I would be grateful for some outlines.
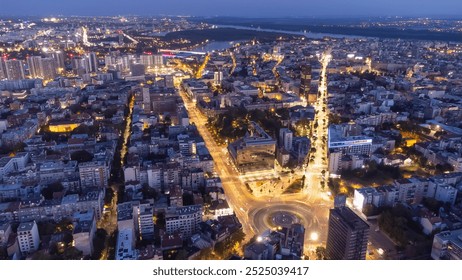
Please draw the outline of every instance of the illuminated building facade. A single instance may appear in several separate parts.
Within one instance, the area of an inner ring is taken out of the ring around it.
[[[310,103],[314,103],[316,100],[316,94],[312,94],[310,95],[311,84],[312,76],[312,70],[311,65],[305,64],[307,65],[302,65],[301,69],[301,73],[300,86],[299,93],[300,97],[304,97]]]
[[[328,140],[328,148],[336,151],[340,151],[344,154],[361,155],[370,155],[373,140],[373,138],[361,135],[349,135],[343,132],[342,126],[332,125],[329,127]]]
[[[232,143],[228,147],[229,153],[237,169],[242,173],[261,171],[270,171],[274,169],[275,154],[276,146],[276,141],[271,138],[262,128],[255,123],[251,121],[250,134],[248,132],[245,137]]]
[[[49,131],[55,133],[65,133],[72,132],[73,130],[81,125],[80,123],[68,122],[60,122],[58,123],[54,123],[49,125]]]

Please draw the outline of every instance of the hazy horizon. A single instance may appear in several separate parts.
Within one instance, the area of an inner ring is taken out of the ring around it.
[[[222,2],[209,0],[174,0],[159,2],[154,2],[147,0],[135,0],[115,4],[110,0],[82,0],[73,5],[68,2],[51,0],[21,0],[19,1],[9,1],[2,3],[1,16],[48,16],[52,15],[73,16],[106,16],[129,15],[149,16],[170,15],[199,16],[207,17],[220,16],[259,18],[266,17],[276,18],[283,17],[327,18],[382,17],[394,16],[413,17],[421,16],[430,17],[462,17],[462,1],[444,0],[439,1],[429,0],[374,1],[354,0],[347,1],[341,0],[326,0],[322,1],[302,0],[288,0],[284,1],[268,0],[257,0],[251,1],[239,0]]]

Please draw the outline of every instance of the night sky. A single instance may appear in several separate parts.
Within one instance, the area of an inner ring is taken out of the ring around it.
[[[72,1],[66,0],[2,0],[0,6],[0,15],[36,15],[40,16],[49,15],[180,15],[207,16],[234,16],[257,17],[274,17],[295,16],[312,17],[343,16],[347,17],[362,16],[462,16],[462,0],[456,0],[318,0],[191,0],[170,0],[166,1],[154,0],[76,0]]]

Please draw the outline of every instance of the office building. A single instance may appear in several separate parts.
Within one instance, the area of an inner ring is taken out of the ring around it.
[[[326,251],[328,259],[335,260],[364,260],[366,256],[368,238],[369,236],[369,225],[364,221],[350,209],[347,207],[338,207],[330,210],[328,228],[328,233]]]
[[[373,139],[370,137],[362,135],[353,135],[346,131],[344,126],[340,125],[330,125],[328,132],[328,145],[329,149],[336,151],[340,151],[344,154],[355,155],[370,155]]]

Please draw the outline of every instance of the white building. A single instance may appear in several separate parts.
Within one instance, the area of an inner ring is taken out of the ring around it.
[[[425,216],[420,219],[420,224],[422,227],[422,232],[427,235],[429,235],[436,231],[436,230],[440,230],[445,227],[445,225],[440,217]]]
[[[398,199],[399,191],[395,186],[391,185],[387,185],[381,186],[375,188],[371,187],[364,187],[359,189],[355,189],[353,202],[353,206],[361,212],[365,206],[369,204],[373,205],[376,207],[380,207],[387,206],[392,207],[398,203]]]
[[[462,229],[451,231],[446,231],[439,233],[434,236],[431,254],[431,257],[436,260],[444,259],[455,260],[462,260]]]
[[[359,189],[355,189],[354,193],[353,206],[360,211],[362,211],[364,207],[368,204],[372,204],[373,198],[376,193],[377,195],[377,191],[375,188],[371,187],[364,187]]]
[[[26,255],[34,252],[38,250],[40,242],[40,239],[37,225],[35,221],[31,222],[26,222],[20,224],[17,230],[17,237],[20,250],[23,255]]]
[[[342,156],[342,152],[341,151],[337,151],[335,152],[329,152],[329,173],[331,174],[340,175],[341,171],[341,164],[340,166]]]
[[[403,203],[420,203],[423,198],[428,196],[429,182],[428,180],[415,177],[414,178],[404,179],[400,179],[395,181],[395,185],[399,191],[399,201]]]
[[[154,232],[153,211],[153,207],[148,203],[141,203],[137,209],[138,213],[138,230],[140,235],[140,239],[143,240],[149,240],[154,238]]]
[[[84,256],[91,255],[93,252],[94,247],[93,246],[93,239],[95,235],[97,227],[96,226],[96,222],[93,210],[85,211],[79,212],[74,214],[74,221],[75,219],[73,233],[74,247],[82,252]]]
[[[124,167],[124,177],[125,183],[130,182],[140,182],[141,171],[139,165],[135,165],[137,166],[130,166]]]
[[[177,232],[181,233],[183,238],[188,238],[194,234],[199,228],[197,227],[202,220],[203,211],[201,205],[192,205],[190,206],[176,207],[167,209],[165,216],[166,224],[166,230],[167,234],[172,234]]]
[[[134,238],[133,233],[130,229],[121,229],[123,230],[119,230],[117,241],[115,256],[116,261],[117,260],[136,260],[137,258],[137,253],[132,242]]]
[[[132,233],[129,235],[132,239],[130,240],[132,248],[133,246],[134,248],[136,239],[135,232],[135,223],[138,219],[138,213],[136,205],[134,206],[132,202],[124,202],[126,203],[121,203],[117,205],[117,225],[119,232],[125,231],[129,231]]]
[[[225,216],[233,215],[234,213],[233,209],[231,208],[226,200],[216,200],[212,202],[209,208],[209,210],[212,214],[213,215],[213,219],[218,219],[218,217]]]
[[[106,188],[108,185],[109,172],[107,167],[105,163],[101,161],[93,161],[89,162],[84,162],[79,164],[79,172],[81,184],[82,188],[91,187],[95,187]]]
[[[15,172],[23,170],[28,162],[30,158],[29,153],[23,152],[22,152],[13,157],[4,157],[0,158],[0,182],[3,178],[3,176],[7,175],[12,172]]]
[[[447,202],[451,204],[452,205],[454,205],[457,195],[457,189],[451,186],[447,185],[438,185],[437,189],[436,190],[435,196],[434,198],[439,201],[443,202]]]

